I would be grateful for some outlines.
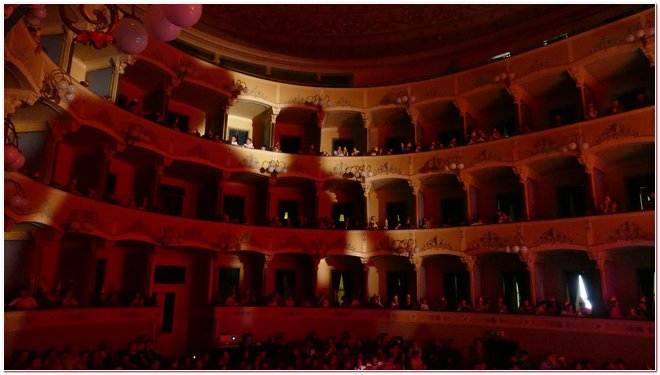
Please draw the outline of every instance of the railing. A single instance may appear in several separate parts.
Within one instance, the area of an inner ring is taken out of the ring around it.
[[[29,205],[24,209],[6,206],[5,215],[15,222],[34,222],[49,226],[59,231],[86,233],[110,240],[138,240],[161,246],[197,247],[217,251],[234,253],[247,250],[268,253],[305,253],[316,256],[339,254],[367,257],[397,253],[393,241],[414,239],[422,256],[443,253],[461,256],[477,250],[503,251],[506,244],[513,244],[516,237],[521,235],[530,252],[559,248],[582,250],[630,246],[653,246],[655,236],[654,211],[647,211],[563,219],[463,227],[380,231],[307,229],[263,227],[213,222],[170,216],[117,206],[59,190],[35,181],[19,173],[6,172],[5,176],[23,185]]]

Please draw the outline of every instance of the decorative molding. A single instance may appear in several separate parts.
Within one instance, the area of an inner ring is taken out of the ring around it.
[[[489,231],[485,235],[478,239],[474,241],[470,244],[469,248],[489,248],[494,249],[508,245],[504,240],[495,233]]]
[[[289,100],[287,103],[290,104],[304,105],[307,99],[299,94],[298,95],[290,99]]]
[[[251,154],[246,157],[242,159],[239,165],[246,168],[253,169],[257,169],[259,168],[261,164],[258,160],[254,155]]]
[[[308,245],[297,236],[295,235],[290,235],[282,242],[278,248],[281,249],[287,248],[296,249],[308,250]]]
[[[401,174],[401,170],[397,168],[395,168],[390,162],[386,162],[383,164],[374,171],[374,175],[395,174]]]
[[[610,240],[615,242],[620,241],[645,240],[654,240],[654,235],[650,233],[643,231],[639,225],[629,221],[627,221],[617,227],[617,228],[609,237]]]
[[[187,152],[184,156],[190,157],[194,157],[199,158],[211,162],[214,160],[213,159],[206,150],[201,144],[197,144],[196,146]]]
[[[472,160],[471,166],[473,166],[484,163],[493,162],[499,162],[503,159],[502,158],[501,156],[494,153],[493,153],[490,149],[486,148],[481,151],[477,157]]]
[[[71,211],[66,227],[70,230],[77,232],[83,231],[84,232],[91,232],[95,230],[99,227],[100,220],[96,211],[92,210],[75,209]]]
[[[441,239],[436,235],[432,239],[428,241],[423,245],[422,250],[441,249],[455,250],[454,249],[452,245],[451,245],[447,242]]]
[[[596,144],[600,144],[609,141],[623,138],[632,137],[636,137],[640,134],[636,131],[627,127],[617,123],[613,123],[613,124],[606,128],[597,139]]]
[[[355,107],[355,105],[348,99],[343,96],[342,95],[339,99],[333,100],[328,105],[328,107]]]
[[[534,242],[533,246],[538,246],[546,244],[555,244],[559,243],[572,244],[575,242],[572,239],[562,232],[553,227],[545,232]]]
[[[348,241],[344,238],[339,238],[327,244],[327,248],[330,249],[337,249],[342,250],[355,251],[355,248],[352,243]]]
[[[183,234],[183,239],[194,242],[204,242],[202,236],[202,232],[196,226],[192,226],[188,228],[187,228]]]
[[[605,36],[602,38],[592,47],[591,52],[592,53],[602,50],[621,44],[621,42],[620,41],[616,41],[612,39],[608,36]]]
[[[5,89],[4,107],[5,105],[4,114],[6,118],[8,114],[16,113],[15,112],[21,105],[26,104],[30,106],[34,105],[39,98],[38,94],[34,92],[25,90],[15,90],[10,89],[6,90]]]
[[[544,61],[539,60],[535,60],[533,64],[530,65],[527,71],[527,74],[529,74],[540,71],[541,70],[552,67],[553,66]]]
[[[333,167],[332,171],[332,175],[335,176],[343,176],[347,168],[351,167],[350,166],[342,161],[341,160],[338,164]]]
[[[530,152],[529,156],[534,156],[545,153],[557,151],[559,147],[552,138],[544,137],[535,144],[534,144],[533,148]]]
[[[254,97],[263,99],[267,101],[272,101],[270,97],[269,97],[264,93],[257,87],[253,87],[255,88],[248,88],[247,91],[246,95]]]
[[[163,246],[171,246],[179,244],[183,241],[183,237],[179,229],[170,227],[163,227],[163,234],[159,240]]]
[[[222,233],[219,238],[219,240],[216,246],[224,253],[227,253],[231,251],[235,250],[237,251],[241,249],[241,246],[239,242],[236,237],[230,234],[226,233]]]
[[[146,224],[142,219],[137,219],[139,220],[134,221],[131,225],[127,226],[124,231],[123,234],[143,234],[148,236],[148,228]]]

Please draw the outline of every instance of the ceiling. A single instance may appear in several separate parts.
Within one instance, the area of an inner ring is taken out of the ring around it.
[[[281,4],[256,5],[235,4],[206,4],[200,21],[194,27],[198,30],[235,44],[281,55],[303,58],[338,60],[372,59],[442,51],[458,53],[463,49],[497,41],[505,52],[509,45],[519,45],[522,40],[530,40],[528,46],[538,45],[542,36],[551,37],[568,32],[572,34],[592,28],[609,18],[629,15],[632,10],[639,10],[642,5],[590,4],[575,5],[557,4],[420,4],[416,5],[398,4]]]

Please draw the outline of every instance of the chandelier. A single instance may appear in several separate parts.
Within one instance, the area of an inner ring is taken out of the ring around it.
[[[271,179],[275,180],[279,174],[286,174],[288,171],[285,161],[278,161],[272,160],[270,161],[264,161],[260,170],[261,173],[266,173],[270,174]]]
[[[62,69],[58,68],[45,75],[41,90],[41,97],[46,99],[51,100],[57,104],[64,98],[67,102],[71,102],[76,98],[77,88],[70,77]]]

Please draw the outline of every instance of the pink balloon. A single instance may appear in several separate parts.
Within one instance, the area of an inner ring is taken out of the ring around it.
[[[127,54],[138,54],[145,50],[148,43],[148,34],[146,29],[139,20],[131,17],[125,17],[120,20],[116,29],[112,34],[115,40],[115,46],[121,51]]]
[[[9,202],[10,206],[14,208],[15,209],[20,209],[22,205],[23,198],[20,195],[16,194],[11,197],[10,196]]]
[[[5,151],[4,155],[5,163],[5,167],[7,170],[14,171],[19,169],[24,165],[25,160],[21,153],[15,145],[11,144],[5,144]]]
[[[167,19],[175,25],[182,27],[189,27],[198,22],[202,14],[202,4],[166,4],[164,11]]]
[[[149,33],[155,38],[162,41],[170,41],[176,39],[179,35],[182,29],[168,21],[165,16],[163,10],[162,5],[151,5],[144,15],[144,24]]]
[[[8,166],[10,170],[14,171],[18,170],[24,166],[26,160],[23,154],[19,152],[16,158],[12,160],[10,158],[9,163],[7,163],[7,158],[6,161],[6,166]]]

